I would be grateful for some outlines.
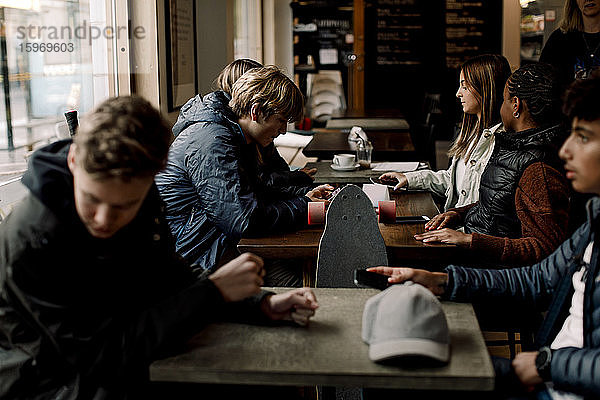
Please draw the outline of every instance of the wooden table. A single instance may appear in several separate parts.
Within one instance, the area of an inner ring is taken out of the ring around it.
[[[439,244],[425,244],[414,239],[414,235],[424,231],[424,223],[398,224],[390,224],[378,223],[387,248],[388,258],[391,265],[397,265],[396,262],[417,262],[421,265],[428,263],[438,265],[446,265],[453,260],[468,259],[465,255],[466,251],[453,245]],[[260,238],[244,238],[239,242],[237,247],[240,252],[252,252],[267,259],[303,258],[312,263],[316,261],[320,239],[324,229],[324,225],[316,225],[294,232],[282,233]],[[391,198],[396,201],[396,215],[424,215],[432,217],[439,212],[429,192],[413,192],[401,191],[391,194]]]
[[[326,123],[326,128],[331,129],[350,129],[354,126],[359,126],[365,130],[386,130],[390,129],[395,130],[409,130],[410,126],[406,120],[402,118],[371,117],[353,117],[335,118],[328,119]]]
[[[370,169],[359,169],[351,171],[338,171],[331,168],[332,163],[329,161],[320,161],[318,162],[310,162],[305,165],[305,168],[317,168],[317,172],[314,176],[314,183],[319,184],[329,183],[330,184],[355,184],[359,185],[365,183],[372,183],[369,178],[376,178],[382,175],[385,171],[374,171]],[[428,167],[426,163],[420,163],[419,169]]]
[[[322,289],[314,289],[320,306],[308,327],[288,326],[259,326],[230,323],[217,323],[209,325],[192,340],[187,351],[174,357],[154,362],[150,367],[150,379],[156,381],[232,384],[310,386],[315,385],[410,389],[421,390],[494,390],[494,371],[471,305],[448,302],[442,303],[448,322],[451,338],[451,358],[448,366],[411,368],[373,363],[368,356],[368,345],[361,340],[362,310],[367,299],[379,292],[372,289]]]
[[[373,146],[372,160],[379,161],[413,161],[418,159],[412,140],[408,131],[368,131],[367,134]],[[315,133],[312,140],[303,150],[303,154],[308,157],[316,157],[322,160],[331,160],[334,154],[343,153],[355,153],[347,139],[348,135],[348,130],[331,129],[315,129]]]

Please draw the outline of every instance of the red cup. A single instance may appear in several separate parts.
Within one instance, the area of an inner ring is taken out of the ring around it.
[[[325,202],[308,202],[308,225],[314,225],[323,224],[325,221]]]

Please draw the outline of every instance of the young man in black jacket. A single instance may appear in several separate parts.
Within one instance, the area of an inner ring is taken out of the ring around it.
[[[595,197],[587,203],[588,220],[552,254],[542,261],[531,266],[513,269],[489,270],[449,266],[444,273],[407,268],[375,267],[370,270],[390,276],[389,281],[396,284],[410,279],[427,287],[435,294],[449,300],[478,302],[491,301],[519,301],[535,305],[540,311],[549,310],[535,339],[537,351],[527,351],[518,354],[512,362],[512,369],[519,383],[508,395],[528,398],[577,399],[598,398],[600,394],[600,267],[598,259],[600,244],[596,242],[600,220],[600,199]],[[600,109],[597,102],[600,97],[600,75],[574,82],[567,92],[563,109],[572,122],[571,133],[559,152],[574,189],[579,192],[600,195]],[[507,387],[496,387],[497,391],[506,391]]]
[[[63,399],[140,397],[146,386],[149,362],[176,350],[206,323],[223,317],[255,321],[290,319],[304,325],[318,306],[310,288],[297,289],[281,295],[260,292],[263,260],[249,253],[241,255],[208,277],[198,279],[185,261],[175,253],[170,233],[163,214],[164,208],[152,179],[166,163],[171,134],[160,115],[148,102],[138,97],[120,97],[107,100],[84,119],[74,140],[56,142],[34,153],[23,182],[31,192],[0,226],[0,398],[59,398]]]

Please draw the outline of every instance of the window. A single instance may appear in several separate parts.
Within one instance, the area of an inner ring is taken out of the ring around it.
[[[3,84],[7,74],[0,76],[3,83],[0,93],[0,125],[5,135],[0,135],[0,149],[10,149],[26,146],[30,148],[38,142],[49,141],[66,136],[63,112],[74,108],[83,114],[99,102],[115,93],[111,86],[112,64],[109,49],[113,38],[118,35],[127,35],[127,26],[121,27],[111,23],[111,1],[91,0],[0,0],[0,17],[3,17],[6,36],[5,45],[0,48],[7,63],[8,86]]]
[[[249,58],[263,63],[262,35],[262,2],[259,0],[236,0],[234,8],[234,59],[243,58]]]

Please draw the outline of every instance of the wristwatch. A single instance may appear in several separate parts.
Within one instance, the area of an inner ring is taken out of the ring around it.
[[[545,381],[550,381],[551,379],[550,369],[552,357],[552,350],[546,346],[539,349],[538,354],[535,359],[535,363],[539,376]]]

